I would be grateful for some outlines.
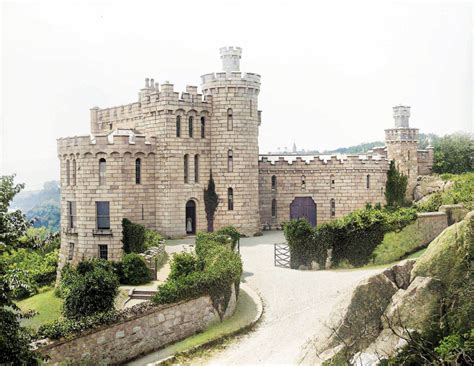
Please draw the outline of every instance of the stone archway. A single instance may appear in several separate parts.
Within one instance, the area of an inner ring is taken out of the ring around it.
[[[290,206],[290,219],[306,218],[309,223],[314,227],[317,225],[317,208],[315,203],[312,197],[295,197]]]
[[[192,235],[196,233],[196,205],[195,201],[191,199],[187,201],[185,209],[185,230],[187,235]]]

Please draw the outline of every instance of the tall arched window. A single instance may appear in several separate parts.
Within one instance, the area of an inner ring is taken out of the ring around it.
[[[336,213],[336,206],[335,199],[331,199],[330,202],[330,215],[331,217],[335,217]]]
[[[205,138],[205,122],[206,124],[205,118],[203,115],[201,118],[201,138]]]
[[[77,170],[76,161],[77,160],[73,159],[72,164],[72,185],[75,186],[76,186],[77,178]]]
[[[189,158],[188,154],[185,154],[184,157],[184,183],[188,183],[188,169],[189,161],[188,163]]]
[[[199,181],[199,156],[197,153],[194,157],[194,179],[195,183],[198,183]]]
[[[188,123],[189,137],[191,137],[192,139],[193,135],[193,118],[191,115],[188,120]]]
[[[330,177],[330,188],[333,189],[335,188],[335,177],[336,176],[332,175]]]
[[[305,175],[302,175],[301,178],[301,188],[304,189],[306,188],[306,179]]]
[[[276,218],[277,214],[277,203],[276,199],[272,199],[271,211],[272,217],[272,218]]]
[[[370,177],[369,173],[366,177],[366,188],[369,189],[370,187]]]
[[[233,152],[232,150],[228,150],[228,172],[233,172]]]
[[[68,160],[66,160],[66,185],[69,186],[70,184],[70,161]]]
[[[230,186],[228,189],[228,210],[233,210],[234,206],[234,201],[233,190]]]
[[[99,161],[99,185],[104,185],[106,181],[106,160],[103,158],[102,157]]]
[[[231,108],[230,107],[227,111],[227,127],[228,131],[232,131],[233,129],[233,112]]]
[[[277,183],[277,179],[275,175],[274,174],[271,178],[271,188],[273,191],[276,190]]]
[[[137,184],[141,184],[141,159],[139,158],[138,157],[135,161],[135,183]]]
[[[178,115],[176,118],[176,137],[181,137],[181,116]]]

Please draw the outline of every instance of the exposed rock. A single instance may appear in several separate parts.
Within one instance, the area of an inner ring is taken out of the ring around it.
[[[314,261],[312,261],[311,264],[311,269],[314,270],[320,270],[320,266],[318,262]]]
[[[439,211],[446,213],[447,217],[448,224],[449,226],[455,223],[462,221],[466,215],[467,215],[468,211],[462,204],[455,204],[451,205],[444,205],[440,206]]]
[[[404,260],[398,264],[391,267],[387,269],[383,272],[399,289],[407,289],[410,283],[410,278],[411,272],[415,263],[415,260]]]
[[[351,365],[358,366],[374,366],[378,365],[380,361],[380,357],[378,355],[371,353],[359,352],[355,354],[351,360]]]
[[[308,266],[305,265],[301,265],[297,268],[300,270],[308,270]]]
[[[390,329],[383,329],[380,333],[376,340],[368,347],[362,351],[365,354],[372,354],[380,358],[386,358],[396,353],[396,351],[402,347],[407,344],[406,338],[408,337],[406,330],[400,327],[394,327],[394,330]]]
[[[428,328],[432,321],[440,318],[440,303],[442,288],[440,281],[429,277],[416,277],[406,290],[401,289],[393,296],[389,305],[383,315],[382,322],[385,330],[395,326],[399,326],[410,329],[424,330]]]
[[[358,350],[363,349],[373,342],[377,337],[381,328],[381,318],[383,313],[390,301],[392,296],[396,293],[397,289],[394,283],[382,273],[380,273],[365,280],[357,286],[352,295],[351,301],[342,320],[336,330],[336,334],[331,335],[330,345],[333,346],[343,341],[352,350]]]
[[[425,197],[433,193],[445,190],[452,186],[452,182],[448,182],[443,180],[437,176],[419,176],[416,185],[414,189],[414,198],[415,202],[420,200]]]

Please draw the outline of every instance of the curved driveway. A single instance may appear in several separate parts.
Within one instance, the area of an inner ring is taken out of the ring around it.
[[[262,320],[255,330],[233,342],[221,352],[213,353],[206,363],[213,365],[293,364],[297,364],[301,358],[304,346],[308,341],[327,329],[324,325],[332,310],[340,301],[343,295],[347,295],[360,280],[381,271],[381,269],[349,271],[300,271],[274,267],[273,244],[283,242],[284,238],[282,232],[266,232],[264,236],[241,239],[241,253],[243,261],[245,282],[262,296],[266,308]]]

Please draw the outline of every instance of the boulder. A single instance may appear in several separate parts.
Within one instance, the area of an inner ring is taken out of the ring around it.
[[[466,215],[467,215],[468,211],[462,204],[455,204],[451,205],[444,205],[440,206],[439,211],[446,213],[447,217],[448,225],[449,226],[455,223],[462,221]]]
[[[425,197],[433,193],[445,190],[452,186],[452,182],[448,182],[443,180],[437,176],[418,176],[417,183],[414,189],[414,198],[415,202],[420,200]]]
[[[413,268],[416,261],[411,259],[412,260],[405,260],[387,269],[383,273],[400,289],[407,289],[410,283],[411,272]]]
[[[390,329],[383,329],[375,341],[365,349],[355,355],[352,360],[354,364],[372,364],[376,365],[382,359],[387,358],[393,355],[401,348],[407,344],[407,332],[401,328],[396,328],[395,332]],[[362,363],[364,362],[376,362],[374,363]]]
[[[382,273],[380,273],[361,282],[355,289],[352,295],[350,303],[345,312],[343,318],[337,326],[334,333],[331,337],[329,345],[333,347],[339,343],[343,343],[349,346],[349,351],[354,350],[360,350],[365,348],[377,338],[382,325],[381,320],[382,315],[387,306],[390,302],[391,298],[398,290],[394,283]]]
[[[301,264],[303,265],[301,265],[297,268],[300,270],[308,270],[308,266]]]
[[[382,322],[384,329],[389,329],[395,327],[401,327],[405,329],[415,329],[421,331],[428,329],[432,321],[436,321],[440,316],[440,303],[442,292],[442,286],[439,280],[428,277],[415,277],[406,290],[402,289],[398,290],[391,300],[389,305],[382,316]]]
[[[318,262],[314,261],[312,261],[311,264],[311,269],[314,270],[320,270],[320,266]]]

